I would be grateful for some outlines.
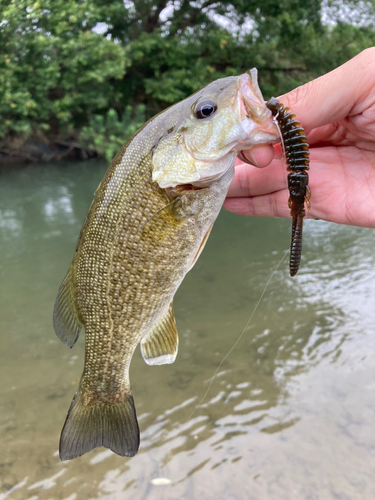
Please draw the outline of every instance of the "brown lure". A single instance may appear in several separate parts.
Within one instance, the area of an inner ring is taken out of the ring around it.
[[[289,265],[290,275],[293,276],[297,274],[300,264],[302,249],[302,241],[303,219],[305,215],[305,201],[307,210],[310,209],[310,199],[311,193],[308,186],[309,154],[309,147],[304,130],[299,121],[295,119],[295,115],[289,112],[289,108],[284,106],[278,99],[272,97],[266,104],[279,128],[288,171],[292,171],[288,175],[288,187],[290,195],[288,203],[291,211],[292,221],[292,233]]]

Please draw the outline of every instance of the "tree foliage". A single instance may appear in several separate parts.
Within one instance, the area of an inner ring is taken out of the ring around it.
[[[286,91],[328,71],[349,59],[365,48],[375,44],[375,0],[240,0],[219,2],[176,0],[0,0],[0,145],[12,147],[16,139],[26,140],[32,138],[50,144],[74,141],[87,149],[109,157],[134,129],[128,118],[134,116],[137,127],[141,118],[150,117],[161,109],[182,99],[207,83],[220,77],[239,74],[250,67],[258,67],[260,84],[266,98]],[[112,139],[105,141],[108,134]]]

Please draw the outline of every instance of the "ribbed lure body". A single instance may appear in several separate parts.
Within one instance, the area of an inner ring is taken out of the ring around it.
[[[279,128],[287,165],[287,170],[292,172],[288,174],[289,206],[292,218],[292,232],[289,267],[291,276],[296,275],[300,265],[302,246],[303,219],[305,215],[305,203],[308,210],[310,207],[310,190],[308,186],[309,154],[309,147],[304,130],[299,121],[295,119],[295,115],[289,112],[289,108],[284,106],[275,98],[271,98],[266,105],[270,109]]]

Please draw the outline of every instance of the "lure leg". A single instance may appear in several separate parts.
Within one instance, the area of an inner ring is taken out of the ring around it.
[[[311,191],[309,187],[307,185],[306,187],[306,192],[305,197],[306,209],[309,210],[310,210],[311,206],[310,200],[311,198]]]

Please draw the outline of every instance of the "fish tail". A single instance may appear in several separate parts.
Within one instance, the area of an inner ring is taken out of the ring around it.
[[[103,402],[85,405],[80,391],[78,391],[73,399],[61,434],[59,452],[61,460],[70,460],[78,457],[98,447],[103,446],[122,456],[132,457],[137,453],[139,446],[139,430],[133,398],[130,394],[126,394],[123,399],[111,404]]]

